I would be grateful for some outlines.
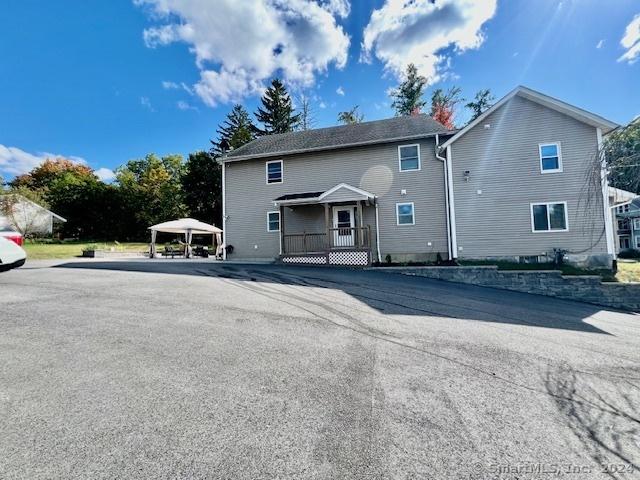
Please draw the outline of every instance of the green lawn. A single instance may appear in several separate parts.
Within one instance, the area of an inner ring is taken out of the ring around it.
[[[29,259],[35,260],[50,259],[61,259],[82,256],[82,251],[88,247],[102,249],[109,249],[113,248],[117,251],[130,252],[146,252],[149,248],[147,243],[121,243],[117,244],[112,242],[72,242],[50,243],[28,242],[23,246]]]

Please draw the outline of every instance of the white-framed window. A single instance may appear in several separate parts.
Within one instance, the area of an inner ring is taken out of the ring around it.
[[[621,214],[624,213],[628,213],[630,210],[630,205],[628,204],[624,204],[626,205],[623,205],[616,207],[616,212]]]
[[[280,232],[280,211],[268,211],[267,214],[267,232]]]
[[[283,160],[267,161],[266,164],[266,184],[278,184],[283,182]]]
[[[628,230],[630,229],[630,225],[628,217],[623,219],[618,219],[617,223],[618,229],[619,230]]]
[[[531,219],[532,232],[555,232],[568,231],[567,202],[549,202],[547,203],[533,203],[530,205]]]
[[[562,156],[560,143],[546,143],[544,144],[539,144],[540,165],[541,173],[554,173],[563,171],[562,162]]]
[[[635,218],[633,221],[634,230],[640,230],[640,218]]]
[[[639,249],[640,249],[640,236],[636,236],[635,239],[636,237],[636,248]]]
[[[414,205],[413,201],[408,203],[397,203],[396,205],[397,225],[415,225],[414,209]]]
[[[398,148],[399,170],[401,171],[417,171],[421,169],[420,148],[420,144],[412,144],[410,145],[400,145]]]
[[[630,238],[628,237],[620,237],[619,241],[619,245],[621,250],[625,250],[630,248]]]

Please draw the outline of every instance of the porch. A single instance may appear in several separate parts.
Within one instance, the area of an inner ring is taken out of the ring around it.
[[[341,184],[325,192],[313,192],[285,195],[273,200],[278,209],[280,236],[280,261],[289,264],[313,264],[367,266],[373,261],[371,254],[375,231],[375,195],[346,184]]]

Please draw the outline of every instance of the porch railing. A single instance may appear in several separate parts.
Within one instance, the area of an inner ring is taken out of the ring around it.
[[[328,233],[314,233],[288,234],[283,234],[283,254],[297,254],[324,253],[331,250],[350,249],[369,249],[371,246],[371,230],[369,225],[364,227],[338,228],[330,228]]]

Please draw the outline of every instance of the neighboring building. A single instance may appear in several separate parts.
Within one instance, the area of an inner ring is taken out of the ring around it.
[[[505,258],[531,262],[552,257],[556,248],[568,251],[568,259],[580,263],[610,264],[615,255],[613,223],[606,187],[598,200],[583,205],[586,173],[590,169],[603,136],[618,126],[598,116],[520,86],[461,131],[450,131],[426,115],[399,117],[386,120],[261,137],[232,152],[223,159],[224,243],[233,246],[233,259],[280,259],[286,263],[363,264],[372,261],[416,261],[464,258]]]
[[[4,208],[0,208],[0,230],[7,229],[12,229],[28,235],[37,235],[41,236],[50,235],[54,232],[54,224],[66,222],[66,219],[27,199],[18,195],[2,195],[0,198],[0,203],[4,204]],[[11,212],[6,212],[9,207]]]
[[[640,198],[637,198],[632,201],[623,205],[617,206],[615,210],[617,222],[618,249],[621,250],[635,249],[640,250]]]

